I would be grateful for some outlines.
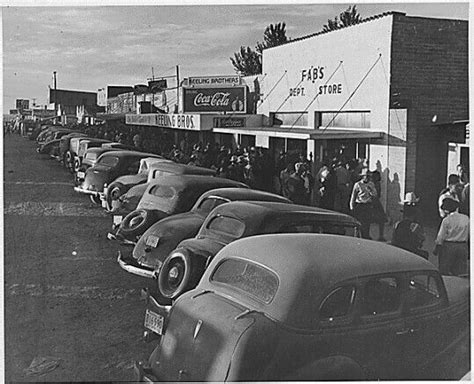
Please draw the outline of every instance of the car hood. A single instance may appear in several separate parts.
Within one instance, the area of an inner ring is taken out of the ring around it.
[[[178,299],[171,310],[169,320],[159,345],[150,356],[149,362],[154,375],[161,381],[169,382],[186,381],[212,381],[221,382],[226,379],[234,351],[242,336],[255,322],[253,317],[244,315],[247,308],[212,293],[206,293],[196,296],[196,291],[191,291]]]
[[[196,212],[187,212],[165,218],[154,224],[144,233],[137,243],[133,251],[133,257],[142,265],[155,268],[159,266],[169,254],[182,240],[194,237],[197,233],[204,220],[204,216]],[[159,239],[156,247],[151,246],[157,237]]]
[[[136,185],[144,183],[147,181],[147,175],[142,173],[143,174],[127,175],[121,176],[114,180],[114,182],[119,182],[123,184],[124,185]]]

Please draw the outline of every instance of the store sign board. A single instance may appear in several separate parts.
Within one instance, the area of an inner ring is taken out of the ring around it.
[[[188,78],[187,84],[191,87],[197,86],[202,87],[212,87],[233,86],[237,86],[241,85],[241,80],[240,76],[208,76],[206,77],[192,77]]]
[[[246,87],[228,87],[224,88],[183,88],[184,112],[218,112],[241,113],[246,113]]]
[[[200,116],[195,114],[126,114],[126,124],[135,125],[141,125],[154,126],[167,128],[194,130],[201,130]]]
[[[213,127],[216,128],[230,128],[245,127],[246,125],[246,119],[242,117],[216,117],[214,118],[213,119]]]

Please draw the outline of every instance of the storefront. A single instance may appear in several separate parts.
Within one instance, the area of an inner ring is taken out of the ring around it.
[[[263,115],[269,126],[255,132],[257,145],[288,149],[288,140],[297,139],[308,155],[319,161],[332,158],[334,152],[343,148],[348,156],[368,159],[370,170],[378,169],[382,175],[382,201],[393,221],[400,216],[399,203],[407,191],[414,191],[422,197],[423,209],[436,212],[437,193],[445,186],[448,157],[448,143],[458,139],[450,139],[450,131],[436,132],[432,125],[433,115],[444,121],[468,119],[468,21],[411,17],[395,12],[372,17],[359,24],[329,32],[320,33],[293,40],[286,44],[263,51],[263,80],[260,85],[263,94],[257,113]]]

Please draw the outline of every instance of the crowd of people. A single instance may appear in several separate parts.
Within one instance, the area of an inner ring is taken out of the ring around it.
[[[147,130],[135,127],[123,129],[98,125],[84,127],[85,133],[91,136],[122,143],[143,151],[160,154],[179,163],[215,169],[218,176],[242,182],[253,188],[281,194],[297,204],[311,205],[352,215],[361,222],[361,234],[363,238],[371,239],[370,230],[371,224],[375,223],[378,228],[378,241],[385,241],[385,224],[388,220],[380,201],[381,191],[381,175],[379,171],[369,171],[367,159],[346,159],[342,150],[337,153],[331,160],[327,159],[316,166],[302,153],[281,151],[275,162],[267,148],[253,146],[232,148],[216,143],[194,143],[182,142],[176,145],[173,136],[168,136],[157,130]],[[469,174],[464,166],[460,164],[457,168],[457,173],[449,175],[447,186],[439,193],[438,208],[441,221],[433,252],[439,259],[439,268],[442,274],[462,275],[468,272],[469,245]],[[428,260],[429,254],[423,247],[425,236],[419,209],[420,198],[412,192],[408,192],[401,204],[402,219],[395,224],[391,241],[393,245],[406,249]],[[16,125],[12,122],[4,127],[6,133],[15,131]]]

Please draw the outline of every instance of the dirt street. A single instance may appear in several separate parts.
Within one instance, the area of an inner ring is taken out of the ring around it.
[[[58,162],[35,152],[36,143],[12,134],[4,138],[4,267],[5,381],[127,381],[133,379],[133,360],[148,358],[154,343],[146,344],[141,339],[145,303],[140,300],[140,289],[147,284],[142,280],[123,271],[116,262],[118,246],[105,238],[113,220],[100,208],[91,204],[88,198],[73,191],[72,177]]]

